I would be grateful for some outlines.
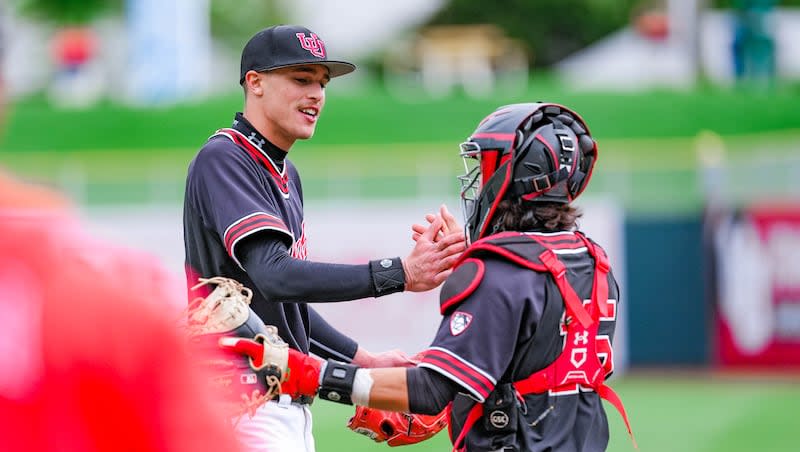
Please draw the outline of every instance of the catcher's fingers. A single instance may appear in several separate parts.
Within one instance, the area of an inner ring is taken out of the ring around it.
[[[428,226],[423,225],[419,224],[413,224],[412,227],[412,239],[415,241],[424,233]]]
[[[442,204],[440,208],[440,215],[444,221],[445,227],[445,234],[454,232],[459,231],[463,229],[453,214],[449,212],[446,205]]]
[[[436,236],[440,231],[443,225],[443,222],[441,218],[437,217],[425,230],[421,235],[421,237],[431,242],[435,242]]]
[[[249,339],[234,337],[222,337],[217,341],[221,349],[250,357],[253,367],[261,367],[263,364],[264,346],[256,341]]]
[[[416,241],[419,237],[419,235],[423,234],[432,223],[436,220],[437,216],[432,214],[426,214],[425,218],[429,225],[415,224],[412,225],[412,230],[414,233],[411,238]],[[448,232],[444,227],[436,236],[436,240],[437,240],[447,234]]]
[[[461,231],[454,232],[447,235],[437,242],[438,250],[443,251],[448,255],[462,252],[466,247],[466,239],[464,235]]]

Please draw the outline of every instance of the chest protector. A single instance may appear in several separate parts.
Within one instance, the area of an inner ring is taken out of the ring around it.
[[[608,275],[610,268],[608,259],[603,249],[579,232],[569,235],[533,235],[507,231],[475,242],[462,256],[459,263],[477,253],[489,253],[500,256],[521,266],[538,272],[549,273],[555,282],[564,302],[566,312],[562,328],[566,333],[564,347],[560,355],[549,365],[526,378],[512,383],[519,398],[523,395],[549,392],[554,395],[593,391],[613,405],[621,414],[629,434],[634,439],[623,403],[615,392],[603,382],[612,369],[610,343],[607,338],[597,339],[600,320],[613,318],[615,306],[608,306]],[[591,300],[582,301],[567,279],[565,265],[558,259],[556,250],[574,250],[585,246],[595,261]],[[483,416],[483,404],[477,403],[469,412],[459,435],[454,442],[454,451],[459,449],[474,423]]]

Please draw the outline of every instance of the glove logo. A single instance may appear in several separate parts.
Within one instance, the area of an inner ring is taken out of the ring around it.
[[[490,424],[496,428],[501,429],[507,426],[509,422],[509,418],[507,414],[501,411],[497,410],[490,413],[489,418]]]
[[[472,319],[472,315],[461,311],[457,311],[452,314],[450,325],[451,335],[456,336],[464,332],[468,327],[471,323]]]
[[[248,373],[250,374],[244,374],[240,375],[240,383],[243,384],[248,385],[257,384],[258,382],[257,375],[252,373]]]

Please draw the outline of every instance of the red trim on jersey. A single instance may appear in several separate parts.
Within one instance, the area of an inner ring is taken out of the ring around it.
[[[285,170],[285,165],[283,172],[278,171],[271,160],[264,155],[263,151],[251,143],[242,133],[235,129],[229,128],[219,129],[218,134],[222,133],[228,136],[237,144],[250,154],[252,158],[259,162],[269,171],[282,193],[289,194],[288,183],[288,177]]]
[[[568,234],[543,235],[537,234],[525,234],[536,238],[535,239],[536,241],[547,244],[549,248],[556,249],[578,249],[587,245],[575,233],[570,233]]]
[[[241,219],[229,227],[224,239],[226,249],[231,257],[233,257],[233,247],[236,241],[257,229],[274,229],[285,233],[292,237],[283,221],[278,218],[270,216],[264,213],[260,213],[248,218]]]
[[[451,374],[465,384],[484,400],[494,388],[494,384],[488,378],[461,361],[451,355],[441,351],[432,349],[426,351],[422,362],[441,368]],[[473,381],[475,384],[468,384]]]
[[[477,271],[469,285],[461,292],[442,302],[440,306],[440,312],[443,316],[447,310],[452,306],[456,305],[473,292],[479,285],[483,277],[485,270],[485,265],[481,260],[473,258],[469,258],[458,264],[459,266],[469,262],[475,263],[477,267]]]
[[[492,252],[502,256],[511,261],[521,266],[540,272],[547,272],[549,271],[547,267],[530,261],[506,249],[499,246],[487,243],[483,243],[478,245],[474,245],[469,250],[484,250]]]

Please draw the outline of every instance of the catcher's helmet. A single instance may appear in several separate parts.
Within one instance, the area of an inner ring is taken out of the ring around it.
[[[550,103],[522,103],[500,107],[482,121],[466,142],[460,145],[460,154],[464,161],[466,173],[459,177],[467,237],[473,242],[491,233],[487,230],[498,204],[505,199],[519,199],[535,202],[569,203],[583,191],[588,183],[598,154],[596,143],[591,137],[585,123],[577,113],[563,106]]]

